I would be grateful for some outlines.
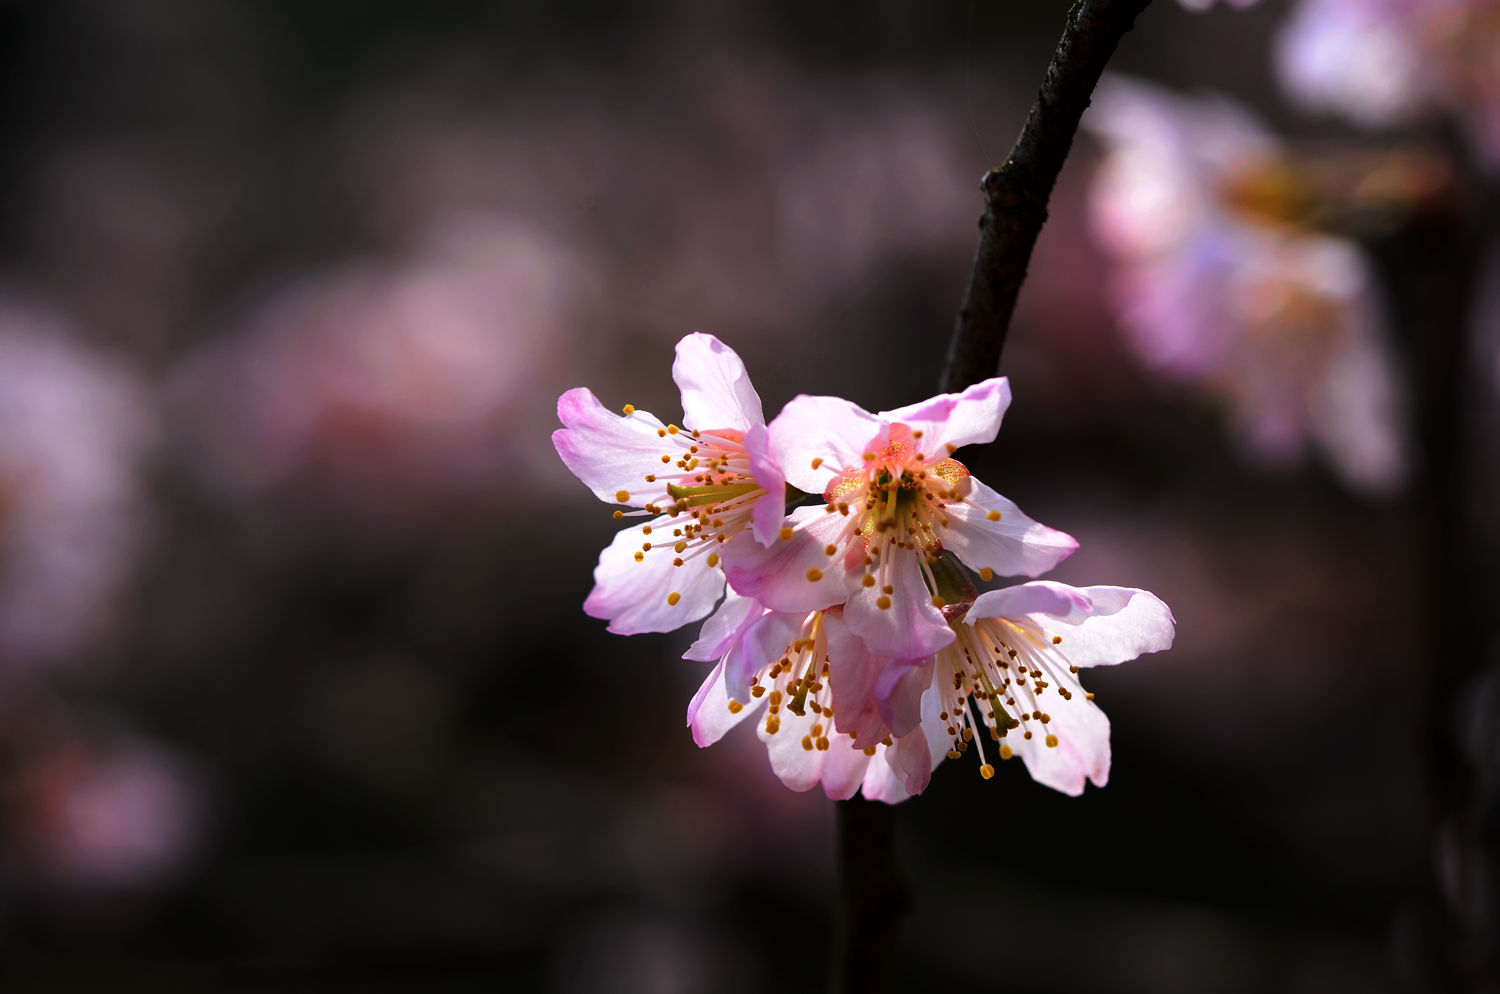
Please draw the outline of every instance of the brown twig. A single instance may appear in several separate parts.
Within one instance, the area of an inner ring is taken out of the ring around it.
[[[958,317],[941,387],[954,392],[994,374],[1034,243],[1047,216],[1046,205],[1086,106],[1110,56],[1150,0],[1078,0],[1069,11],[1066,25],[1027,120],[1006,163],[983,178],[986,208],[980,223],[980,239],[969,288]],[[836,805],[837,839],[841,901],[838,956],[833,965],[832,990],[876,994],[885,988],[885,964],[898,923],[908,904],[908,890],[895,865],[893,811],[887,805],[855,798]]]
[[[980,235],[969,286],[957,319],[942,382],[944,391],[956,391],[995,374],[1019,291],[1038,235],[1047,217],[1047,204],[1085,109],[1109,58],[1150,0],[1078,0],[1069,11],[1066,25],[1027,120],[1005,164],[986,173],[981,184],[987,206],[980,220]]]

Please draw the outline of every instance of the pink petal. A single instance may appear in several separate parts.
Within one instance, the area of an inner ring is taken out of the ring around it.
[[[732,429],[742,432],[765,423],[760,400],[751,383],[745,367],[735,352],[712,335],[693,332],[678,342],[672,376],[681,390],[685,427],[697,430]]]
[[[900,777],[893,770],[887,760],[891,749],[881,748],[870,760],[862,786],[861,792],[865,798],[891,804],[899,803],[912,796],[905,788]]]
[[[829,651],[830,683],[835,724],[840,740],[848,740],[853,734],[852,747],[860,750],[879,743],[889,731],[877,705],[876,684],[882,672],[891,662],[868,651],[861,640],[852,634],[838,617],[828,617],[824,622]]]
[[[863,454],[874,446],[885,430],[881,421],[855,404],[840,398],[802,395],[792,400],[770,424],[770,451],[783,469],[788,483],[808,493],[821,494],[831,480],[845,470],[861,469],[864,465]],[[817,469],[811,467],[814,460],[820,461]]]
[[[724,591],[724,575],[716,568],[707,567],[705,556],[686,560],[682,567],[673,567],[669,549],[648,551],[641,562],[634,561],[634,555],[648,539],[641,526],[618,532],[610,546],[603,551],[594,573],[596,584],[583,605],[588,616],[609,620],[608,631],[621,635],[670,631],[708,615]],[[670,534],[674,519],[663,515],[651,522],[654,534]],[[668,604],[668,594],[675,592],[681,595],[676,604]]]
[[[760,424],[747,430],[743,444],[753,477],[768,493],[758,499],[752,512],[752,528],[755,539],[764,546],[771,546],[776,540],[785,515],[786,481],[780,465],[770,454],[768,429]]]
[[[980,618],[999,618],[1020,619],[1029,615],[1040,614],[1072,624],[1077,624],[1089,616],[1093,609],[1093,602],[1084,590],[1054,581],[1041,580],[1029,582],[982,593],[975,601],[964,620],[968,623]]]
[[[822,720],[809,709],[802,717],[782,708],[779,729],[775,734],[766,732],[764,722],[757,723],[757,733],[766,746],[772,769],[788,788],[805,792],[820,781],[825,753],[815,749],[804,749],[802,743],[803,737],[810,737],[812,725]]]
[[[907,734],[920,723],[923,696],[932,684],[934,662],[932,656],[922,660],[894,661],[881,672],[875,690],[879,712],[893,735],[898,738]]]
[[[733,587],[741,595],[753,597],[774,611],[805,612],[826,608],[842,602],[846,596],[842,568],[825,551],[828,544],[839,545],[846,520],[839,514],[828,514],[823,506],[797,508],[787,519],[795,529],[791,539],[777,539],[768,549],[743,537],[729,543],[723,550],[723,567]],[[817,575],[820,579],[810,580],[809,575]]]
[[[725,677],[727,692],[737,700],[743,703],[750,701],[750,680],[758,672],[768,667],[785,654],[789,645],[800,633],[804,615],[769,612],[752,622],[733,646],[726,657]]]
[[[825,794],[832,800],[845,800],[853,796],[860,788],[871,759],[845,735],[830,736],[830,747],[823,756],[821,778]]]
[[[751,701],[736,713],[732,713],[728,706],[730,697],[725,688],[725,663],[721,663],[713,669],[688,706],[687,723],[692,732],[695,743],[701,747],[706,747],[718,741],[728,730],[758,711],[759,702]]]
[[[722,659],[750,622],[766,610],[753,599],[742,597],[730,590],[721,606],[704,623],[698,638],[683,655],[685,659],[708,662]]]
[[[553,433],[552,440],[561,460],[600,500],[637,507],[650,503],[669,504],[665,483],[648,484],[643,477],[660,472],[662,454],[671,452],[675,458],[678,452],[664,444],[656,432],[664,426],[651,415],[639,410],[626,417],[607,410],[587,388],[575,388],[564,393],[558,400],[558,417],[566,427]],[[625,501],[616,500],[620,490],[629,495]]]
[[[988,443],[995,439],[1005,412],[1012,399],[1007,378],[997,377],[976,384],[957,394],[941,394],[923,402],[876,415],[889,424],[901,423],[921,434],[920,450],[928,455],[939,454],[946,456],[945,446],[961,447],[966,445]]]
[[[1077,542],[1071,536],[1040,524],[1026,516],[1015,504],[972,477],[967,477],[966,503],[951,503],[945,510],[951,522],[940,534],[943,547],[955,553],[967,566],[977,571],[988,567],[1001,576],[1037,576],[1051,569],[1077,549]],[[991,521],[987,515],[991,511],[1000,513],[1000,521]]]
[[[1171,647],[1176,627],[1170,609],[1157,596],[1140,589],[1106,586],[1075,588],[1048,581],[1038,581],[982,594],[976,601],[968,617],[1032,617],[1047,634],[1060,637],[1057,649],[1073,666],[1085,667],[1116,664]],[[1079,597],[1087,601],[1087,607],[1078,607]]]
[[[862,587],[856,581],[849,594],[845,609],[845,620],[872,652],[895,659],[917,659],[931,655],[954,641],[955,636],[940,612],[932,603],[932,597],[923,580],[917,552],[893,551],[894,559],[887,574],[894,593],[889,595],[889,607],[881,609],[878,602],[883,595],[880,585]]]

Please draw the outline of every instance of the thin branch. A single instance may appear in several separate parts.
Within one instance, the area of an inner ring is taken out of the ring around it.
[[[1150,0],[1078,0],[1069,11],[1066,25],[1027,120],[1005,164],[986,173],[981,185],[986,202],[972,274],[963,307],[959,311],[942,383],[944,391],[956,391],[995,374],[1017,298],[1038,235],[1047,217],[1047,204],[1085,109],[1109,58]]]
[[[833,965],[834,973],[830,987],[834,994],[878,994],[886,989],[887,963],[899,921],[909,906],[908,886],[898,872],[894,849],[893,809],[889,805],[856,797],[835,804],[839,890],[841,901],[838,942],[839,958]]]

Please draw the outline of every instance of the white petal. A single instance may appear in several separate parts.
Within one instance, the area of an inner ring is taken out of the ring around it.
[[[1036,576],[1048,571],[1076,550],[1078,542],[1069,535],[1038,523],[1021,512],[1015,504],[972,477],[962,482],[967,502],[950,504],[944,509],[951,522],[938,532],[944,548],[955,553],[965,564],[976,571],[988,568],[1002,576]],[[999,513],[999,520],[989,520],[990,512]]]
[[[601,500],[638,507],[648,503],[669,504],[665,481],[649,485],[644,477],[660,473],[662,454],[680,455],[677,449],[667,446],[657,433],[664,426],[653,416],[640,410],[624,417],[606,409],[587,388],[576,388],[565,393],[558,400],[558,416],[566,427],[553,433],[552,438],[555,448],[565,465]],[[628,495],[625,501],[616,500],[622,490]]]
[[[785,472],[787,481],[807,493],[821,494],[833,478],[846,470],[858,470],[864,467],[863,454],[874,446],[885,430],[883,423],[873,415],[854,404],[841,398],[803,395],[792,399],[769,425],[770,451]],[[815,459],[819,464],[816,469],[811,465]]]
[[[730,698],[725,685],[725,664],[721,661],[711,672],[690,703],[687,712],[687,723],[692,732],[695,743],[702,748],[715,743],[730,729],[759,710],[760,702],[751,701],[737,712],[731,712],[729,708]]]
[[[698,638],[683,655],[685,659],[707,662],[721,659],[748,624],[766,610],[753,599],[743,597],[730,590],[723,603],[704,623]]]
[[[957,448],[967,445],[989,443],[996,437],[1004,414],[1012,399],[1007,378],[996,377],[971,386],[960,393],[941,394],[922,402],[876,415],[888,424],[904,423],[914,432],[921,432],[919,450],[929,455],[947,456],[946,446]]]
[[[633,554],[654,536],[670,536],[674,519],[664,515],[652,521],[653,536],[644,535],[645,525],[621,531],[601,554],[595,573],[595,586],[583,605],[589,616],[609,620],[608,630],[621,635],[670,631],[708,615],[724,591],[724,576],[718,568],[707,566],[704,556],[686,560],[681,568],[672,565],[671,549],[654,549],[645,553],[642,562],[636,562]],[[680,594],[674,605],[667,601],[670,593]]]
[[[760,400],[751,383],[745,367],[735,352],[712,335],[693,332],[678,342],[672,375],[681,391],[685,426],[700,431],[727,428],[746,433],[751,427],[765,424]]]

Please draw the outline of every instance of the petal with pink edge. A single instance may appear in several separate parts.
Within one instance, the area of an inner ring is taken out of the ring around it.
[[[680,567],[674,567],[669,549],[648,551],[638,563],[633,556],[649,540],[644,525],[618,532],[610,546],[603,550],[594,573],[595,585],[583,605],[588,616],[609,620],[608,630],[619,635],[670,631],[708,615],[724,591],[724,576],[717,568],[707,566],[704,556],[689,559]],[[669,535],[673,520],[669,516],[656,517],[650,526]],[[668,596],[678,594],[671,604]]]
[[[1049,723],[1043,726],[1031,725],[1033,737],[1027,740],[1017,728],[1002,739],[1025,763],[1033,779],[1044,785],[1073,796],[1082,794],[1086,779],[1101,787],[1107,783],[1111,758],[1109,720],[1101,709],[1078,692],[1071,701],[1053,703]],[[1057,746],[1046,745],[1048,735],[1057,737]]]
[[[564,393],[558,400],[558,417],[566,427],[553,432],[554,446],[564,464],[601,500],[637,507],[650,503],[669,504],[665,483],[648,484],[645,476],[656,474],[661,468],[661,456],[669,451],[657,434],[663,426],[655,417],[641,410],[623,417],[605,408],[587,388],[575,388]],[[628,497],[619,502],[618,494],[623,491]]]
[[[878,418],[849,401],[834,397],[801,395],[790,401],[769,425],[770,451],[784,471],[788,483],[808,493],[821,494],[832,479],[846,470],[858,470],[864,466],[863,454],[884,434],[885,426]]]
[[[1057,649],[1071,665],[1086,667],[1116,664],[1171,647],[1175,633],[1175,622],[1169,607],[1152,593],[1134,588],[1107,586],[1073,587],[1049,581],[1037,581],[981,594],[971,609],[967,618],[1004,617],[1015,619],[1030,616],[1048,634],[1060,638]]]
[[[918,553],[895,549],[889,568],[877,572],[894,589],[887,595],[879,583],[867,587],[860,584],[861,573],[854,573],[845,609],[845,621],[873,653],[896,659],[917,659],[931,655],[954,641],[955,637],[939,609],[932,604],[932,595],[924,582]]]
[[[889,731],[877,705],[876,685],[882,671],[891,661],[870,652],[839,618],[830,615],[824,622],[829,654],[829,677],[835,725],[841,740],[848,740],[852,735],[852,746],[858,750],[873,746],[885,738]]]
[[[768,492],[757,500],[752,513],[752,529],[755,539],[764,546],[770,546],[776,541],[785,515],[786,493],[786,480],[779,463],[771,455],[769,445],[769,433],[766,427],[757,424],[747,431],[743,444],[749,462],[751,474],[759,485]]]
[[[746,433],[751,427],[765,424],[761,403],[743,364],[735,352],[711,334],[691,333],[678,342],[672,374],[681,391],[685,427],[701,431],[727,428]]]
[[[1012,399],[1007,377],[996,377],[976,384],[959,393],[942,394],[919,403],[876,415],[885,422],[906,424],[914,433],[921,432],[919,447],[924,454],[946,457],[945,446],[961,447],[967,445],[988,443],[995,439],[1005,412]]]
[[[707,662],[721,659],[745,629],[756,618],[766,610],[755,601],[730,591],[721,605],[704,623],[698,638],[683,655],[684,659]]]
[[[702,748],[715,743],[729,730],[756,712],[760,706],[758,701],[733,712],[729,708],[730,697],[725,687],[725,663],[721,662],[713,669],[688,706],[687,715],[687,725],[691,729],[695,743]]]
[[[1050,570],[1076,550],[1078,542],[1067,534],[1040,524],[1027,516],[1012,502],[972,477],[966,477],[960,484],[965,496],[965,502],[949,504],[944,510],[949,520],[939,533],[944,548],[954,553],[968,566],[976,571],[988,568],[1003,576],[1037,576]]]
[[[730,649],[726,659],[725,681],[728,693],[736,700],[747,703],[750,699],[750,680],[755,674],[783,656],[789,645],[800,633],[804,615],[769,612],[757,619],[748,626],[741,637]]]
[[[738,593],[755,598],[775,611],[804,612],[826,608],[842,602],[846,595],[841,564],[825,552],[829,544],[840,550],[846,519],[839,514],[828,514],[824,506],[796,508],[787,519],[794,530],[790,539],[778,539],[768,548],[742,538],[728,544],[723,551],[723,566],[730,583]]]

